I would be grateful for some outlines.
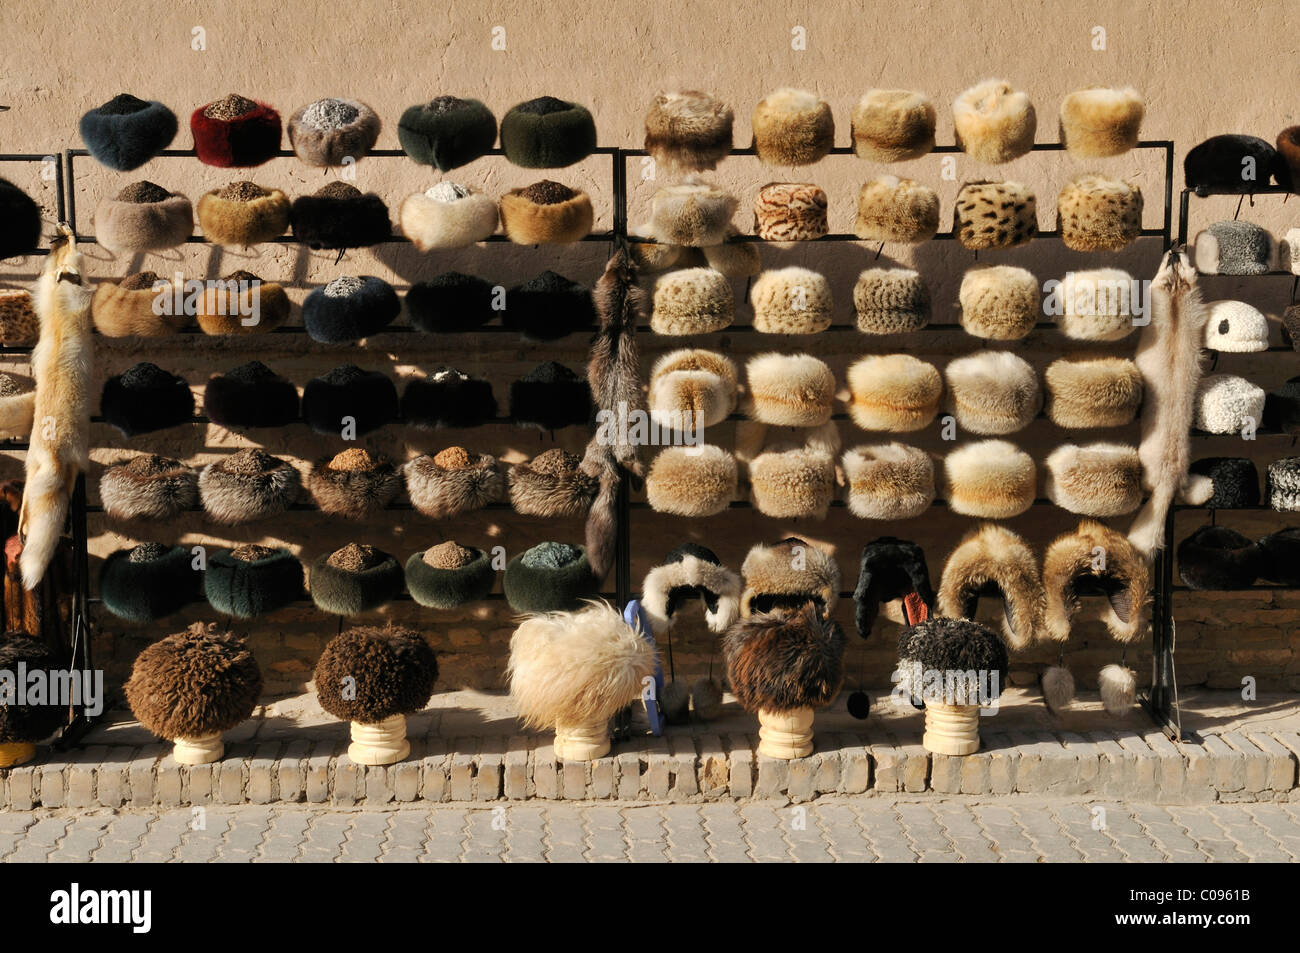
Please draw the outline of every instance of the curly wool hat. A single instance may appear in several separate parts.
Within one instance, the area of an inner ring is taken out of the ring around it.
[[[960,321],[962,327],[972,336],[993,340],[1019,340],[1032,331],[1041,313],[1041,296],[1037,278],[1025,268],[998,265],[971,268],[964,273],[959,291]]]
[[[844,634],[838,622],[818,614],[814,606],[805,605],[795,611],[756,615],[742,619],[729,628],[722,641],[729,682],[738,702],[746,711],[773,714],[824,707],[830,704],[839,692],[843,679]],[[799,756],[812,753],[809,741]]]
[[[115,253],[140,253],[170,249],[182,244],[191,236],[193,229],[193,210],[189,199],[178,192],[171,192],[149,181],[140,181],[129,185],[112,198],[101,202],[93,215],[97,242]]]
[[[396,715],[404,716],[424,709],[431,698],[439,672],[435,652],[418,632],[390,623],[383,627],[353,627],[332,638],[324,649],[313,673],[313,680],[321,707],[336,718],[364,724],[378,724]],[[409,752],[409,744],[403,737],[403,759]]]
[[[4,179],[0,179],[0,220],[4,226],[0,231],[0,260],[30,254],[39,247],[41,238],[41,209],[23,190]]]
[[[510,289],[506,296],[506,305],[503,315],[503,326],[520,332],[527,341],[552,341],[581,330],[588,330],[596,324],[596,312],[590,289],[549,269]]]
[[[291,206],[288,196],[279,189],[269,189],[247,180],[232,182],[222,188],[209,191],[200,196],[197,207],[197,217],[205,237],[219,245],[245,247],[279,238],[288,230]]]
[[[648,387],[648,403],[651,416],[658,425],[678,431],[698,430],[722,422],[736,409],[738,395],[738,376],[735,364],[722,353],[690,348],[673,351],[663,355],[653,364]]]
[[[750,300],[753,311],[753,326],[758,333],[777,334],[811,334],[825,330],[832,322],[834,305],[830,285],[825,276],[805,268],[791,266],[763,272],[751,286]]]
[[[35,406],[35,380],[22,375],[0,372],[0,439],[25,439],[31,434]]]
[[[402,474],[390,460],[365,448],[352,447],[331,457],[322,457],[314,462],[307,476],[306,486],[315,504],[322,513],[358,520],[376,516],[393,500],[402,485]]]
[[[732,453],[718,446],[701,444],[693,447],[666,447],[652,460],[645,484],[647,501],[655,512],[696,518],[714,515],[727,509],[738,496],[738,467]]]
[[[1284,310],[1281,321],[1282,325],[1282,336],[1284,343],[1288,343],[1292,346],[1293,350],[1300,351],[1300,304],[1291,304]]]
[[[813,93],[784,87],[768,95],[755,106],[752,116],[753,146],[762,162],[772,165],[793,166],[812,164],[825,157],[834,146],[834,121],[830,105]]]
[[[1002,601],[1004,610],[1002,630],[1012,649],[1022,649],[1034,641],[1043,624],[1045,596],[1037,560],[1025,540],[1007,528],[994,524],[984,524],[967,534],[949,556],[944,566],[936,599],[936,613],[943,617],[974,619],[980,598],[992,595]]]
[[[1027,361],[1007,351],[981,351],[950,361],[944,371],[947,398],[946,403],[961,428],[975,434],[986,436],[1010,434],[1023,429],[1035,418],[1042,406],[1042,395],[1036,371]]]
[[[561,448],[554,448],[543,452],[528,461],[513,465],[507,473],[510,502],[516,512],[525,515],[552,518],[585,516],[599,491],[599,478],[583,469],[579,457]]]
[[[421,252],[465,247],[488,239],[496,230],[500,218],[497,201],[485,194],[454,182],[442,181],[422,192],[410,194],[399,207],[398,222],[400,231]]]
[[[195,110],[191,116],[190,126],[198,159],[205,164],[220,167],[249,167],[259,165],[274,157],[279,151],[281,135],[281,121],[279,113],[270,106],[233,93]]]
[[[290,222],[294,237],[314,249],[344,249],[373,246],[389,240],[392,234],[388,208],[381,197],[374,193],[361,193],[359,189],[345,182],[336,180],[324,186],[312,194],[296,198],[291,205]]]
[[[345,275],[334,279],[323,287],[315,289],[307,296],[302,307],[303,324],[313,340],[323,343],[336,343],[356,341],[380,333],[400,314],[401,306],[397,293],[389,283],[378,277]]]
[[[967,444],[947,454],[944,460],[947,499],[950,510],[959,514],[989,519],[1006,519],[1024,513],[1033,505],[1037,486],[1037,469],[1033,458],[1014,444],[999,440],[985,440]]]
[[[1061,140],[1070,154],[1078,158],[1101,158],[1123,154],[1137,145],[1146,107],[1141,95],[1131,87],[1109,88],[1092,86],[1070,92],[1062,102],[1059,115]]]
[[[1018,182],[975,181],[963,183],[955,201],[953,230],[962,247],[971,250],[978,250],[1016,247],[1032,241],[1038,232],[1036,197],[1028,187]]]
[[[895,334],[915,331],[928,325],[931,315],[931,296],[924,278],[916,271],[905,268],[869,268],[860,273],[854,287],[853,296],[858,330],[867,334]]]
[[[1206,324],[1205,347],[1215,351],[1240,353],[1264,351],[1268,349],[1268,321],[1264,314],[1252,306],[1240,301],[1224,300],[1211,303]]]
[[[1063,188],[1057,199],[1058,227],[1063,245],[1077,251],[1119,251],[1140,235],[1142,224],[1143,197],[1138,187],[1122,181],[1094,174],[1078,176]]]
[[[1059,427],[1070,429],[1083,429],[1121,426],[1134,421],[1142,402],[1144,389],[1143,378],[1135,363],[1128,358],[1102,357],[1098,358],[1061,358],[1051,363],[1043,373],[1047,391],[1045,410],[1050,420]]]
[[[423,551],[412,554],[406,562],[405,573],[406,586],[415,602],[423,606],[440,609],[451,609],[482,600],[490,593],[494,585],[496,573],[488,553],[481,549],[463,546],[451,539]]]
[[[553,361],[540,364],[523,377],[510,383],[509,406],[510,417],[516,425],[536,427],[543,430],[554,430],[573,425],[585,425],[591,420],[594,409],[590,388],[586,379],[564,365]]]
[[[310,595],[318,609],[336,615],[354,615],[381,607],[401,593],[404,577],[402,568],[395,557],[370,545],[351,543],[331,553],[320,557],[311,565],[309,576]]]
[[[198,478],[200,500],[209,519],[222,525],[237,525],[267,519],[285,512],[298,498],[302,488],[300,476],[295,466],[255,447],[237,451],[204,467]]]
[[[118,282],[104,281],[97,283],[91,304],[92,317],[96,330],[107,337],[158,337],[174,334],[186,325],[187,317],[184,308],[162,307],[163,314],[156,313],[155,308],[162,296],[173,302],[182,301],[184,294],[183,288],[176,282],[162,279],[153,272],[145,271],[129,275]]]
[[[567,543],[550,541],[538,544],[508,562],[503,579],[503,589],[508,603],[516,612],[527,613],[548,612],[577,609],[583,600],[599,595],[599,582],[591,568],[584,548]]]
[[[398,397],[395,384],[382,373],[363,370],[354,365],[345,364],[309,381],[303,389],[301,405],[303,420],[317,433],[337,435],[350,425],[358,437],[395,421],[398,415]]]
[[[1266,481],[1266,490],[1269,504],[1273,510],[1280,512],[1293,512],[1300,511],[1300,457],[1289,457],[1272,460],[1268,465]]]
[[[741,570],[744,586],[740,601],[740,616],[744,618],[785,609],[797,609],[811,602],[822,617],[831,617],[838,601],[841,577],[838,564],[832,555],[798,537],[789,537],[775,544],[755,544],[746,555]]]
[[[35,345],[39,336],[39,322],[35,311],[31,292],[24,289],[0,288],[0,346]],[[0,180],[0,193],[3,193],[3,180]],[[0,208],[4,200],[0,197]],[[37,234],[39,241],[39,220]],[[5,257],[1,249],[0,257]]]
[[[1236,432],[1249,425],[1257,427],[1262,421],[1266,402],[1266,395],[1264,390],[1243,377],[1229,374],[1212,374],[1202,378],[1197,391],[1194,425],[1199,429],[1215,434],[1226,434]]]
[[[754,233],[764,240],[781,242],[813,240],[823,237],[829,232],[827,213],[828,200],[825,192],[817,185],[805,183],[774,183],[762,187],[754,200]]]
[[[100,501],[107,516],[115,520],[145,519],[167,521],[198,504],[197,472],[179,461],[154,454],[141,454],[106,469],[99,482]]]
[[[1084,446],[1065,444],[1055,449],[1046,460],[1047,475],[1045,485],[1045,495],[1058,506],[1076,514],[1095,517],[1109,517],[1134,512],[1142,503],[1142,467],[1135,447],[1111,443],[1094,443]]]
[[[699,599],[703,607],[705,619],[709,632],[722,633],[738,618],[741,587],[741,576],[722,565],[715,553],[704,546],[688,542],[677,547],[665,558],[664,563],[653,568],[645,576],[641,589],[641,601],[653,633],[657,636],[669,631],[674,625],[677,611],[691,600]]]
[[[1259,576],[1267,581],[1293,587],[1300,586],[1300,527],[1286,527],[1259,539],[1257,543],[1260,554]]]
[[[567,167],[584,159],[596,149],[597,141],[596,128],[591,114],[584,106],[549,96],[543,96],[516,105],[505,114],[500,125],[500,139],[503,152],[511,163],[525,168],[546,169]]]
[[[757,275],[761,270],[761,260],[758,243],[741,240],[739,231],[733,226],[728,229],[727,240],[718,245],[708,246],[701,249],[680,249],[682,260],[679,265],[687,265],[687,255],[692,252],[702,257],[704,264],[728,278],[748,278]]]
[[[407,108],[400,117],[397,128],[400,145],[409,157],[417,163],[434,166],[444,172],[466,165],[491,151],[497,137],[497,122],[491,111],[481,101],[445,95]]]
[[[320,167],[332,167],[344,164],[346,160],[356,161],[366,156],[374,146],[381,128],[381,120],[372,108],[359,101],[341,98],[324,98],[299,108],[289,120],[287,131],[290,145],[298,158],[309,165]]]
[[[1276,140],[1278,158],[1275,168],[1275,177],[1278,183],[1294,192],[1300,187],[1300,126],[1290,126],[1281,131]]]
[[[594,220],[594,214],[589,196],[584,192],[551,180],[541,180],[527,187],[508,191],[500,198],[500,217],[506,236],[517,244],[571,243],[579,241],[591,232]]]
[[[1062,310],[1058,320],[1062,332],[1066,337],[1076,340],[1111,342],[1122,340],[1136,329],[1134,318],[1139,313],[1140,305],[1135,293],[1137,283],[1129,273],[1119,269],[1105,268],[1095,270],[1067,272],[1059,287]]]
[[[481,426],[496,419],[498,409],[491,382],[485,379],[471,377],[460,370],[440,364],[425,377],[411,380],[407,385],[401,399],[401,415],[406,423],[420,428],[467,428]]]
[[[1251,507],[1258,505],[1261,499],[1259,474],[1254,462],[1247,458],[1221,457],[1209,457],[1196,460],[1189,467],[1189,474],[1209,477],[1211,484],[1210,496],[1198,502],[1209,510]]]
[[[1260,548],[1256,542],[1228,527],[1207,525],[1201,527],[1179,543],[1177,549],[1179,575],[1184,584],[1194,590],[1227,590],[1247,588],[1255,584],[1263,567]]]
[[[149,622],[171,615],[198,597],[201,575],[193,566],[190,550],[182,545],[167,546],[153,542],[146,542],[129,549],[117,550],[105,559],[100,573],[100,596],[105,608],[119,618],[134,622]]]
[[[847,502],[850,512],[862,519],[893,520],[915,518],[929,509],[935,497],[934,462],[930,455],[919,448],[895,442],[887,444],[855,447],[845,452],[841,461],[847,485]]]
[[[1263,139],[1253,136],[1229,134],[1213,136],[1191,149],[1184,158],[1184,176],[1186,186],[1199,192],[1218,191],[1232,193],[1250,193],[1267,186],[1273,175],[1282,168],[1276,149]]]
[[[656,281],[653,298],[653,310],[650,323],[655,334],[680,335],[710,333],[730,326],[734,318],[734,295],[727,277],[711,268],[687,268],[663,274]]]
[[[693,175],[682,182],[657,189],[652,201],[651,225],[654,235],[659,241],[673,245],[695,247],[717,245],[725,241],[732,227],[732,220],[738,205],[736,197]]]
[[[1238,220],[1216,222],[1197,234],[1194,244],[1194,264],[1201,274],[1243,275],[1261,275],[1271,270],[1277,254],[1277,247],[1270,233],[1256,224]]]
[[[506,479],[493,455],[472,453],[461,447],[452,446],[432,455],[425,454],[408,461],[403,467],[406,489],[414,508],[425,516],[440,519],[479,509],[501,500],[505,495]]]
[[[428,333],[452,333],[476,330],[492,320],[497,312],[493,309],[495,295],[494,284],[482,278],[453,271],[448,271],[411,285],[405,297],[405,305],[409,321],[415,328]]]
[[[819,426],[779,429],[745,420],[737,425],[737,456],[747,464],[747,476],[753,505],[762,514],[776,518],[824,518],[835,495],[836,479],[835,465],[840,448],[840,439],[834,422],[827,422]]]
[[[943,388],[943,380],[937,368],[908,354],[869,355],[849,366],[846,375],[850,396],[848,411],[853,421],[862,429],[898,432],[909,432],[923,429],[931,423],[938,411]]]
[[[121,374],[106,379],[101,396],[101,412],[107,422],[113,425],[127,437],[172,427],[190,421],[194,412],[194,398],[188,384],[181,378],[163,370],[150,362],[139,362]]]
[[[748,388],[745,410],[753,420],[777,426],[802,427],[819,426],[830,420],[835,396],[835,377],[824,361],[807,354],[786,354],[771,352],[751,357],[746,366]]]
[[[131,171],[151,160],[169,146],[178,131],[178,117],[159,101],[146,101],[126,93],[119,93],[108,101],[82,115],[79,124],[79,131],[88,151],[100,163],[116,171]]]
[[[869,637],[881,605],[897,601],[901,603],[905,625],[915,625],[928,619],[935,597],[924,552],[916,543],[887,535],[866,544],[861,554],[859,578],[854,594],[856,630],[864,640]]]
[[[1293,377],[1281,384],[1273,391],[1267,394],[1262,421],[1264,427],[1295,435],[1300,434],[1300,377]]]
[[[1042,571],[1045,596],[1043,634],[1048,639],[1063,643],[1069,640],[1074,619],[1081,610],[1081,596],[1104,595],[1109,602],[1103,618],[1112,639],[1129,644],[1139,637],[1143,612],[1151,597],[1151,579],[1147,559],[1120,533],[1094,520],[1082,520],[1076,529],[1058,536],[1045,551]],[[1097,559],[1099,550],[1106,558]]]
[[[913,180],[886,174],[877,177],[864,184],[859,191],[854,234],[865,241],[886,242],[919,243],[933,238],[939,227],[939,201],[936,191]]]
[[[285,607],[298,599],[303,593],[304,570],[298,559],[288,549],[249,544],[229,549],[219,549],[208,556],[204,578],[204,591],[209,604],[219,613],[241,619],[252,619]]]
[[[255,360],[239,366],[222,375],[215,375],[209,380],[204,392],[204,412],[212,422],[228,429],[262,427],[282,427],[299,419],[299,400],[296,388],[289,380],[275,373],[263,363]]]
[[[865,93],[851,111],[852,142],[856,156],[875,162],[887,163],[919,158],[931,152],[935,145],[936,111],[932,101],[923,93],[908,90],[876,88]]]
[[[198,300],[196,318],[201,330],[209,335],[248,334],[265,333],[283,325],[291,312],[291,302],[283,287],[279,283],[267,281],[248,271],[238,270],[227,275],[218,282],[208,286]]]
[[[957,145],[977,162],[988,164],[1002,164],[1027,154],[1033,148],[1036,129],[1036,113],[1027,93],[1015,89],[1005,80],[989,79],[964,91],[953,101],[952,108]]]
[[[659,92],[652,101],[645,118],[644,149],[659,163],[663,164],[669,171],[690,172],[713,169],[732,151],[733,112],[729,106],[709,94],[694,90]]]

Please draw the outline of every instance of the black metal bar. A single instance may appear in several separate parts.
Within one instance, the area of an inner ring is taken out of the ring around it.
[[[1174,162],[1174,150],[1172,140],[1165,143],[1164,213],[1163,218],[1164,244],[1163,250],[1168,251],[1171,245],[1172,231],[1171,217],[1172,213],[1172,197]]]

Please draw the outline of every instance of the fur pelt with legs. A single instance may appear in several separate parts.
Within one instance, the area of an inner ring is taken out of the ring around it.
[[[824,707],[833,701],[842,684],[845,637],[840,625],[832,619],[822,617],[814,604],[808,603],[796,610],[781,610],[749,616],[734,623],[723,637],[722,646],[727,665],[729,681],[739,703],[746,711],[780,713],[799,709]]]
[[[612,567],[616,557],[617,525],[618,521],[617,504],[622,472],[613,448],[602,441],[599,433],[589,442],[579,469],[597,482],[598,489],[586,516],[585,537],[588,560],[594,575],[598,581],[603,581]]]

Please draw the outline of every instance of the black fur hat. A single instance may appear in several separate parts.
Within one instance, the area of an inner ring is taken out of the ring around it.
[[[901,599],[907,624],[914,625],[927,619],[934,603],[935,596],[923,550],[916,543],[887,535],[865,545],[861,554],[859,580],[854,594],[856,627],[859,635],[864,639],[869,637],[881,604]]]
[[[1194,147],[1184,158],[1185,185],[1192,189],[1211,189],[1236,193],[1251,193],[1269,185],[1270,179],[1282,167],[1275,147],[1262,139],[1254,136],[1230,134],[1213,136]],[[1254,179],[1244,178],[1246,158],[1253,160]]]
[[[293,235],[313,249],[342,249],[372,246],[388,240],[392,234],[388,208],[381,198],[373,193],[364,194],[346,182],[334,181],[308,196],[300,196],[292,202],[290,221]]]
[[[904,629],[898,639],[899,669],[903,676],[901,683],[916,698],[921,698],[925,685],[914,684],[914,675],[932,672],[973,672],[991,675],[997,672],[999,692],[1006,685],[1009,663],[1007,646],[999,635],[989,628],[973,620],[938,617]],[[975,698],[959,697],[952,700],[959,704],[980,703]]]
[[[1183,582],[1193,590],[1225,590],[1249,587],[1254,584],[1261,571],[1261,552],[1258,544],[1228,527],[1207,525],[1200,528],[1178,544],[1177,553],[1179,575]]]
[[[1265,405],[1262,423],[1265,428],[1277,430],[1294,435],[1300,434],[1300,375],[1286,381],[1273,391],[1267,395]]]
[[[572,425],[585,425],[591,420],[594,409],[588,381],[572,370],[556,362],[547,362],[537,366],[526,375],[510,384],[509,399],[510,416],[517,425],[534,426],[544,430],[553,430]]]
[[[497,124],[493,113],[481,101],[444,95],[427,102],[414,105],[404,111],[398,123],[398,137],[402,148],[414,162],[435,166],[445,172],[467,164],[491,151],[496,140]]]
[[[519,331],[526,340],[547,341],[558,339],[576,331],[590,329],[596,321],[594,305],[590,290],[584,286],[552,271],[548,270],[509,290],[503,320],[506,327]]]
[[[401,593],[403,584],[403,569],[394,556],[372,546],[352,543],[317,559],[311,566],[309,580],[311,596],[316,606],[323,611],[338,615],[354,615],[380,607]]]
[[[390,460],[361,447],[351,447],[331,457],[319,458],[313,465],[307,479],[307,487],[321,512],[359,520],[378,515],[394,497],[402,485],[401,472]]]
[[[599,581],[594,575],[583,547],[559,542],[543,542],[513,558],[507,565],[503,579],[503,589],[509,605],[517,612],[544,612],[576,609],[584,599],[593,598],[599,594]]]
[[[483,278],[449,270],[428,280],[412,284],[405,297],[407,312],[410,323],[419,330],[431,333],[442,333],[472,331],[482,327],[496,315],[493,309],[494,286]]]
[[[304,301],[302,308],[303,323],[312,339],[322,343],[335,343],[356,341],[379,333],[397,317],[401,309],[400,301],[394,288],[382,279],[372,276],[340,276],[323,287],[313,290]]]
[[[0,179],[0,233],[0,259],[30,254],[40,246],[41,232],[41,209],[25,192],[5,179]]]
[[[395,715],[411,714],[424,708],[431,698],[438,674],[438,667],[434,651],[418,632],[390,624],[384,628],[358,627],[342,632],[327,644],[315,668],[313,679],[321,707],[336,718],[373,724]]]
[[[1300,527],[1292,526],[1279,530],[1258,540],[1260,555],[1260,576],[1267,581],[1289,586],[1300,586]]]
[[[449,540],[425,550],[415,553],[407,560],[405,570],[406,586],[412,597],[419,605],[441,609],[451,609],[482,600],[491,592],[496,576],[489,554],[480,549],[462,546],[453,540]]]
[[[79,126],[81,136],[90,154],[102,164],[117,171],[131,171],[149,161],[170,145],[178,130],[177,116],[159,101],[145,101],[126,93],[119,93],[107,102],[83,114]]]
[[[209,381],[204,392],[204,411],[212,422],[227,428],[281,427],[297,420],[299,416],[299,402],[297,390],[293,383],[277,374],[260,361],[255,360],[239,366],[222,375],[213,376]]]
[[[140,454],[108,468],[101,477],[99,485],[100,500],[106,514],[115,520],[146,519],[167,521],[198,503],[197,472],[179,461],[154,454]]]
[[[209,604],[219,613],[241,619],[251,619],[272,612],[293,602],[302,595],[304,572],[301,563],[288,549],[246,544],[234,549],[219,549],[209,555],[204,576],[204,589]]]
[[[115,426],[127,437],[177,426],[190,420],[194,413],[194,396],[185,380],[149,362],[140,362],[122,373],[106,380],[101,395],[101,412],[107,421]]]
[[[713,551],[701,545],[687,542],[677,547],[667,555],[663,564],[650,570],[642,585],[641,602],[655,635],[667,631],[673,626],[676,611],[691,600],[698,599],[703,603],[706,623],[711,632],[724,632],[738,618],[741,583],[739,575],[723,566]]]
[[[344,418],[351,417],[355,422],[356,435],[361,436],[397,420],[399,405],[396,387],[392,380],[377,371],[364,371],[353,364],[345,364],[309,381],[305,386],[302,397],[302,414],[305,422],[317,433],[338,434],[342,431]]]
[[[842,684],[845,637],[840,625],[832,619],[822,617],[812,603],[799,608],[752,615],[735,622],[721,639],[730,685],[739,703],[746,711],[779,713],[804,708],[824,707],[833,701]]]
[[[1258,505],[1261,499],[1259,474],[1254,462],[1247,458],[1219,457],[1209,457],[1195,460],[1189,468],[1190,474],[1208,476],[1213,485],[1212,496],[1204,505],[1209,510],[1242,508]]]
[[[188,603],[198,598],[202,574],[193,568],[190,550],[182,545],[167,546],[159,543],[146,542],[129,549],[118,550],[105,558],[100,577],[100,597],[105,607],[117,617],[134,622],[149,622],[175,613]]]
[[[28,696],[21,705],[15,697],[0,705],[0,743],[31,743],[43,740],[68,722],[68,706],[46,698],[42,704],[33,696]],[[14,679],[21,663],[28,671],[48,671],[64,668],[68,663],[45,643],[20,632],[5,632],[0,639],[0,671],[9,672]]]
[[[584,159],[594,151],[597,141],[596,130],[591,113],[583,106],[548,96],[543,96],[518,104],[510,109],[501,121],[500,138],[503,151],[508,160],[514,164],[525,168],[544,169],[566,167]]]
[[[496,419],[498,407],[490,381],[472,377],[452,367],[439,365],[425,378],[412,380],[407,386],[401,399],[401,414],[406,423],[422,428],[464,428],[481,426]]]

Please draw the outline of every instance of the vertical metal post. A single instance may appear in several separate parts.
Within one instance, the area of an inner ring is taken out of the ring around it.
[[[74,235],[80,238],[76,223],[76,191],[75,187],[74,154],[72,149],[65,150],[66,176],[64,181],[66,220]]]
[[[625,469],[620,475],[616,513],[616,598],[620,611],[631,598],[631,534],[630,477]],[[620,247],[626,242],[627,234],[626,191],[626,164],[623,150],[616,147],[611,156],[613,167],[613,230],[615,234],[615,248]]]

